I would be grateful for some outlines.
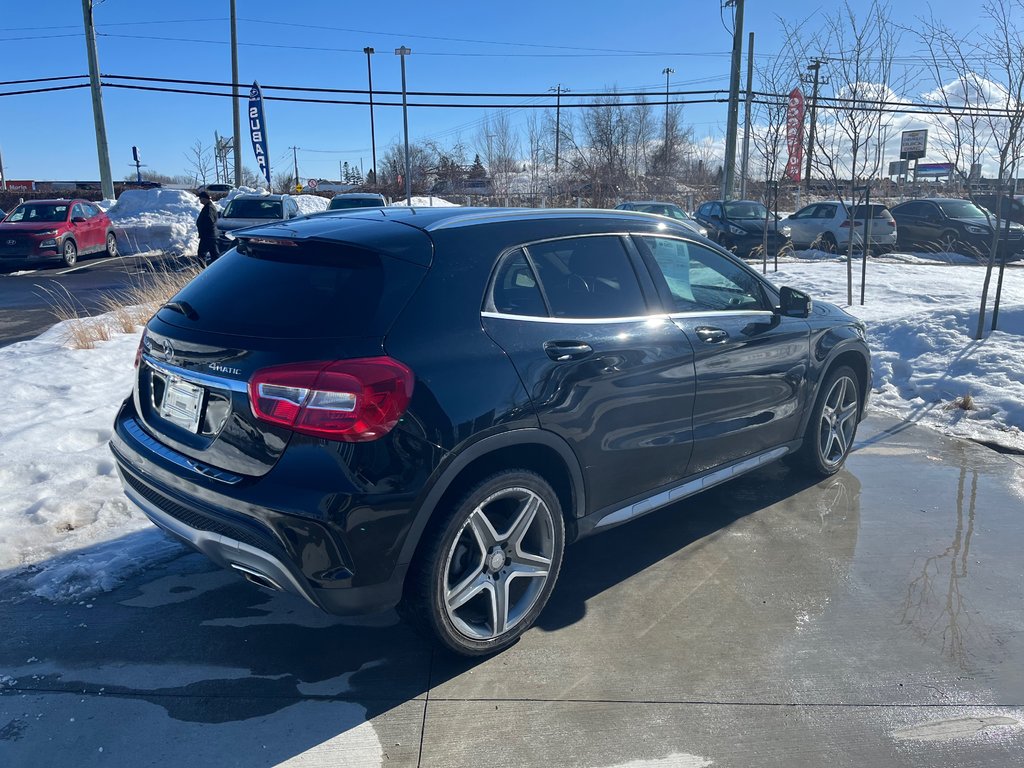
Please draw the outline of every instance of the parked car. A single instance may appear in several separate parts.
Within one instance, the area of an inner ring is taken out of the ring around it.
[[[896,222],[888,208],[881,204],[854,204],[852,208],[842,201],[833,200],[810,204],[782,220],[782,224],[789,227],[792,243],[795,248],[817,248],[830,252],[845,252],[848,248],[852,237],[854,248],[860,250],[863,246],[867,234],[867,216],[871,218],[870,247],[880,251],[890,251],[896,246],[897,238]]]
[[[382,194],[372,193],[343,193],[332,198],[328,206],[327,210],[345,210],[369,208],[382,208],[388,206],[388,201]]]
[[[299,215],[298,205],[291,196],[283,194],[266,194],[244,193],[236,196],[229,201],[218,219],[217,226],[218,245],[222,252],[232,247],[234,243],[234,230],[294,218]]]
[[[19,205],[0,222],[0,260],[38,262],[45,260],[61,260],[66,266],[73,266],[81,255],[106,252],[110,256],[117,256],[117,242],[113,226],[106,213],[93,203],[78,199],[52,199],[26,202]]]
[[[621,210],[388,209],[344,216],[316,216],[239,232],[237,244],[168,302],[147,324],[137,355],[134,387],[116,417],[111,445],[126,493],[156,524],[257,585],[290,592],[331,613],[355,613],[395,607],[451,651],[475,656],[506,648],[535,621],[556,584],[566,543],[613,527],[787,455],[813,478],[838,472],[850,450],[872,382],[864,325],[843,311],[790,288],[777,289],[736,257],[674,222]]]
[[[718,200],[705,202],[695,213],[696,220],[707,229],[708,237],[743,257],[757,256],[764,244],[764,236],[767,220],[767,250],[769,255],[776,254],[789,243],[789,228],[779,222],[777,218],[769,214],[764,205],[759,202],[747,200],[735,200],[727,201]]]
[[[233,191],[235,188],[231,183],[211,183],[200,186],[197,190],[198,193],[204,191],[212,195],[225,195]]]
[[[673,218],[703,237],[707,237],[708,233],[706,228],[702,226],[676,204],[656,201],[627,201],[615,206],[615,210],[622,210],[642,212],[665,216]]]
[[[925,198],[902,203],[892,208],[892,214],[897,223],[900,245],[914,246],[951,253],[956,253],[983,258],[987,257],[991,244],[992,226],[989,222],[990,214],[968,200],[949,198]],[[1001,253],[1011,255],[1021,251],[1024,246],[1024,225],[1011,223],[1001,244]]]
[[[1001,221],[1008,221],[1024,225],[1024,195],[1002,195],[999,199],[998,205]],[[973,195],[972,200],[979,206],[993,213],[997,213],[997,195],[993,193],[978,193]]]

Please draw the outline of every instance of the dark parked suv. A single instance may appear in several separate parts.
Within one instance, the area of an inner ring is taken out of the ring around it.
[[[767,255],[775,255],[789,244],[790,228],[769,214],[764,205],[757,201],[745,200],[717,201],[704,202],[695,213],[696,222],[706,228],[709,238],[744,258],[756,256],[765,248],[765,230],[767,229]]]
[[[778,290],[737,259],[674,222],[628,211],[445,209],[395,209],[293,220],[240,232],[237,245],[187,286],[148,323],[139,349],[134,390],[117,415],[111,446],[128,496],[158,525],[259,585],[293,593],[332,613],[362,612],[396,606],[449,648],[464,654],[488,654],[509,645],[536,620],[556,582],[566,542],[610,528],[789,454],[814,476],[838,471],[850,449],[871,383],[863,326],[846,312],[788,288]]]
[[[897,224],[898,241],[900,245],[915,246],[946,252],[985,258],[989,255],[995,220],[994,215],[987,212],[968,200],[949,198],[927,198],[904,202],[891,208],[891,213]],[[1024,248],[1024,225],[1009,223],[1000,243],[1000,254],[1012,255]]]

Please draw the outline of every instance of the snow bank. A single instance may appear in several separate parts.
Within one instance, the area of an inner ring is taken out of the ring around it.
[[[321,212],[326,210],[329,204],[329,199],[315,195],[307,194],[293,195],[293,198],[297,204],[301,215],[306,215]]]
[[[875,391],[870,406],[957,436],[981,440],[1024,451],[1024,372],[1019,361],[1024,360],[1024,269],[1006,269],[998,330],[979,341],[973,340],[984,270],[982,266],[924,266],[912,264],[883,264],[873,260],[868,263],[866,302],[846,309],[866,322],[872,354]],[[811,295],[844,306],[846,298],[846,265],[841,263],[792,263],[767,276],[777,285],[791,285],[808,291]],[[974,402],[974,411],[955,407],[953,402],[969,394]],[[993,276],[987,315],[990,326],[995,280]],[[855,265],[855,301],[859,301],[859,264]]]
[[[197,196],[188,191],[167,189],[125,190],[108,212],[116,231],[120,251],[124,254],[137,253],[155,250],[173,254],[195,253],[198,248],[198,237],[195,221],[202,206]]]
[[[411,201],[412,207],[460,207],[459,205],[439,197],[431,196],[426,197],[418,196],[412,196]],[[405,198],[392,203],[392,206],[407,206]]]
[[[107,443],[117,408],[132,386],[134,356],[140,334],[120,334],[88,351],[64,348],[64,324],[59,324],[38,338],[0,349],[0,378],[5,384],[5,396],[0,403],[0,578],[20,573],[35,593],[53,599],[69,599],[116,587],[128,576],[183,550],[158,531],[124,496]]]

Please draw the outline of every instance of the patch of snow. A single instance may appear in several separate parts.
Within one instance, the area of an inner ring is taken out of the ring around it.
[[[300,215],[307,215],[324,211],[328,208],[329,202],[327,198],[311,194],[300,194],[292,196],[298,206]]]
[[[125,190],[108,212],[116,232],[120,253],[127,254],[156,251],[177,255],[196,252],[198,248],[198,235],[195,222],[202,205],[197,196],[188,191],[168,189],[150,189],[146,190]]]
[[[687,753],[673,753],[663,758],[657,758],[649,760],[636,760],[614,765],[607,768],[706,768],[713,765],[713,761],[707,758]]]
[[[460,207],[457,203],[453,203],[440,197],[432,196],[412,196],[411,201],[411,207]],[[405,198],[392,203],[392,206],[398,206],[403,207],[408,205]]]

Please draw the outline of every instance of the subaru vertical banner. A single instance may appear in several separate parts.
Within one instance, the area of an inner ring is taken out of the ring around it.
[[[268,189],[272,189],[267,141],[267,137],[262,94],[260,87],[255,80],[250,91],[248,112],[250,133],[257,164],[267,181]]]

